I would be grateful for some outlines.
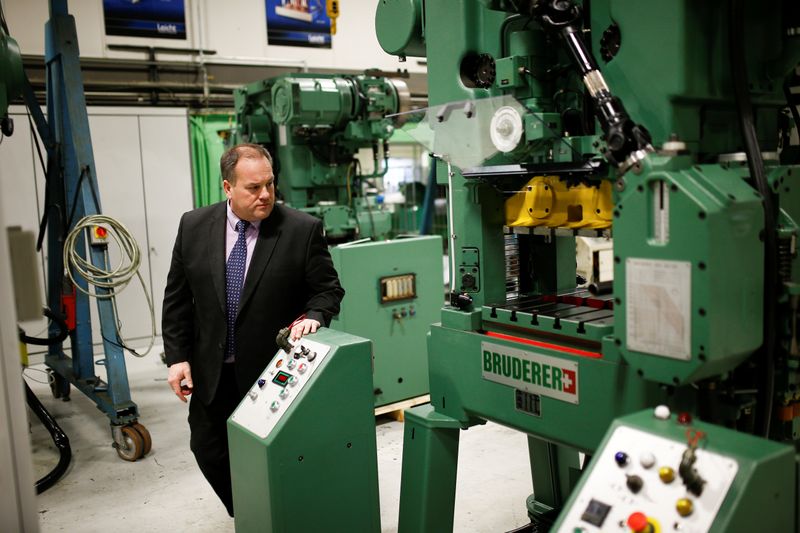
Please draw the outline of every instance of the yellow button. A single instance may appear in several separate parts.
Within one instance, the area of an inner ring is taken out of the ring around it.
[[[691,500],[687,498],[682,498],[677,501],[676,506],[677,512],[683,517],[689,516],[693,511],[693,504]]]
[[[675,478],[675,474],[674,470],[670,467],[661,467],[659,470],[659,476],[662,481],[666,484],[671,483]]]

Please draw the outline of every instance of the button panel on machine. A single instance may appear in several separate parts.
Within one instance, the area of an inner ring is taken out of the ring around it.
[[[330,351],[330,347],[316,342],[304,337],[297,342],[288,355],[281,349],[251,388],[232,416],[234,421],[261,438],[266,438],[296,398],[301,392]]]
[[[627,426],[617,427],[606,445],[594,459],[595,463],[572,506],[559,529],[559,533],[612,531],[649,533],[671,531],[686,533],[701,533],[709,530],[738,471],[738,465],[735,460],[698,447],[695,452],[697,459],[693,466],[704,481],[699,496],[688,489],[679,475],[679,468],[687,443],[669,439]]]

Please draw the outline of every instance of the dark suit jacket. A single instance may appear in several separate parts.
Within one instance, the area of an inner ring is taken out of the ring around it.
[[[275,205],[269,217],[261,222],[257,240],[243,286],[235,328],[236,376],[240,390],[246,390],[255,381],[277,351],[275,339],[280,328],[287,326],[303,313],[325,325],[337,314],[344,291],[341,287],[323,235],[321,222],[312,216],[281,205]],[[167,365],[185,361],[190,362],[195,396],[205,404],[210,403],[216,391],[224,358],[227,331],[226,314],[225,241],[226,201],[184,213],[175,243],[163,301],[162,332]]]

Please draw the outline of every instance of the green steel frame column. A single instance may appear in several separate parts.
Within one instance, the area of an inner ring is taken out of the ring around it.
[[[528,444],[534,493],[528,500],[528,508],[532,518],[552,522],[556,517],[580,476],[580,460],[578,452],[571,448],[554,444],[529,435]]]
[[[464,427],[459,421],[437,412],[429,404],[405,411],[405,423],[399,520],[398,529],[399,533],[433,533],[447,531],[452,531],[453,526],[458,454],[460,430]]]

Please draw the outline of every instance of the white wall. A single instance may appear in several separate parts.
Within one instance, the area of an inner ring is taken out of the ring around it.
[[[160,336],[161,306],[172,249],[181,213],[192,209],[192,179],[186,110],[165,108],[122,108],[90,107],[88,111],[102,212],[116,219],[128,228],[139,245],[142,255],[141,273],[153,300],[157,331]],[[42,209],[44,182],[35,153],[26,116],[21,108],[14,106],[10,110],[17,131],[0,144],[0,201],[6,225],[19,225],[25,230],[37,232]],[[141,339],[130,343],[134,347],[145,346],[151,330],[149,311],[138,280],[134,280],[118,296],[117,301],[124,339]],[[23,325],[29,335],[46,335],[44,320]],[[101,340],[95,306],[92,301],[93,339],[97,345]],[[112,265],[119,265],[119,253],[115,244],[108,247]],[[43,287],[45,274],[43,258],[41,275]]]
[[[14,296],[11,278],[11,267],[8,254],[4,251],[0,257],[0,300],[5,304],[0,312],[0,477],[3,494],[0,498],[0,530],[27,533],[39,532],[36,499],[34,492],[34,476],[29,435],[29,428],[20,373],[20,363],[19,346],[16,333],[16,314],[13,306]],[[7,250],[5,209],[0,204],[0,250]]]
[[[361,70],[374,67],[389,70],[400,68],[415,72],[425,72],[425,67],[419,65],[414,57],[403,63],[382,51],[376,38],[374,20],[378,0],[340,0],[340,14],[331,49],[321,49],[268,45],[264,0],[186,0],[187,40],[132,38],[105,35],[102,0],[71,0],[69,10],[76,20],[81,55],[87,57],[124,58],[143,58],[143,54],[107,50],[106,44],[127,44],[211,49],[217,51],[215,58],[245,57],[273,61],[306,61],[309,69],[322,68]],[[48,17],[48,2],[44,0],[0,0],[3,5],[11,34],[17,41],[23,54],[44,55],[44,24]],[[183,59],[171,54],[163,59]]]

